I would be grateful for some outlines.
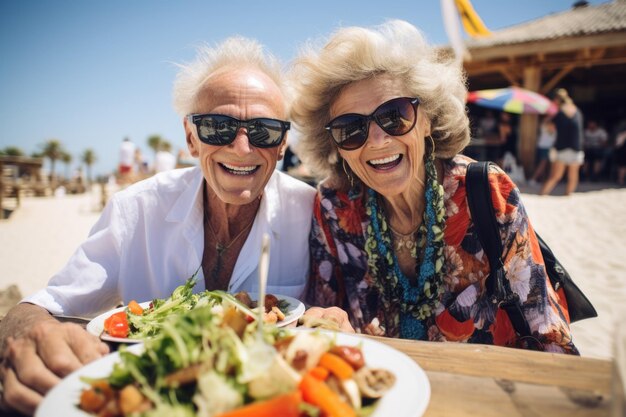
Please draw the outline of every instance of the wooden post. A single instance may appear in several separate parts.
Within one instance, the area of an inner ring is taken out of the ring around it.
[[[614,366],[612,378],[612,398],[611,417],[621,417],[626,416],[626,324],[622,323],[618,323],[616,326],[613,364]]]
[[[4,193],[4,177],[3,164],[1,160],[0,162],[0,220],[5,218],[4,217],[3,199]]]
[[[525,172],[526,178],[531,177],[534,170],[537,136],[538,120],[538,116],[531,114],[523,114],[520,118],[518,149],[519,158]],[[541,68],[537,66],[528,66],[523,69],[523,87],[536,92],[540,90],[541,76]]]

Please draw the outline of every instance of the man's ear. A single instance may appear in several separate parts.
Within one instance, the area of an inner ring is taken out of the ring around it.
[[[189,122],[187,118],[183,118],[183,123],[185,132],[186,140],[190,155],[195,158],[199,157],[199,145],[193,133],[195,128],[195,126]]]
[[[277,161],[279,161],[283,159],[285,155],[288,144],[287,142],[288,136],[288,135],[286,132],[282,142],[279,147],[279,151],[277,159]]]

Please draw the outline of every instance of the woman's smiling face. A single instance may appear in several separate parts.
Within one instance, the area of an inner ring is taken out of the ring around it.
[[[369,135],[366,142],[362,147],[350,151],[339,149],[340,154],[363,183],[385,197],[391,197],[407,191],[414,181],[423,176],[423,160],[425,149],[424,137],[430,135],[430,124],[418,107],[417,122],[414,128],[404,135],[400,136],[392,136],[386,133],[374,122],[370,122],[369,129]],[[340,115],[350,113],[369,115],[381,104],[394,98],[406,96],[400,81],[384,75],[352,83],[345,87],[331,105],[330,116],[331,120]]]

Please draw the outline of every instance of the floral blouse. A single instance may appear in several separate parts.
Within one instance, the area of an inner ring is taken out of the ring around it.
[[[364,245],[370,220],[365,211],[366,191],[353,189],[349,194],[328,188],[321,184],[315,201],[312,230],[310,235],[311,275],[305,300],[312,305],[324,307],[338,306],[347,311],[352,325],[359,332],[381,336],[400,337],[400,332],[390,317],[400,312],[382,309],[380,286],[375,283],[376,277],[369,274],[367,256]],[[466,198],[465,179],[467,165],[472,159],[460,155],[444,162],[443,179],[445,214],[443,288],[434,312],[427,324],[427,341],[455,341],[517,347],[530,347],[527,341],[518,339],[505,311],[483,298],[485,280],[489,274],[489,264],[474,229]],[[573,343],[566,314],[559,304],[559,297],[549,283],[537,239],[521,202],[519,189],[501,169],[493,166],[489,173],[492,200],[504,246],[502,257],[511,289],[519,295],[523,311],[537,344],[532,345],[546,351],[579,354]]]

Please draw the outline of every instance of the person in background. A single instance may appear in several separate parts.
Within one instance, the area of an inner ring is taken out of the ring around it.
[[[540,192],[541,195],[549,195],[567,171],[567,182],[565,194],[568,195],[574,193],[578,185],[580,167],[584,161],[583,142],[583,117],[581,112],[570,97],[565,89],[561,88],[556,91],[553,101],[557,108],[557,112],[552,119],[555,125],[557,134],[554,147],[550,153],[551,169],[548,179],[544,183]]]
[[[187,149],[180,148],[178,152],[176,160],[176,168],[180,168],[191,167],[195,166],[197,164],[197,160],[190,155]]]
[[[542,120],[540,127],[539,136],[537,142],[537,148],[536,159],[538,163],[536,168],[529,182],[530,185],[537,185],[538,181],[543,181],[544,174],[548,172],[549,166],[549,153],[556,140],[556,128],[549,116],[545,116]]]
[[[144,157],[142,153],[140,147],[135,149],[134,161],[138,178],[139,179],[143,179],[149,174],[148,163]]]
[[[155,173],[158,173],[170,170],[176,168],[176,158],[171,152],[171,145],[168,143],[162,143],[159,148],[155,155],[154,167]]]
[[[293,151],[290,146],[288,146],[285,155],[282,166],[281,165],[281,170],[288,173],[291,169],[298,167],[300,165],[300,161],[296,155]]]
[[[0,351],[3,355],[0,378],[4,390],[0,400],[5,406],[30,414],[48,391],[70,372],[108,352],[108,347],[76,324],[59,322],[51,314],[92,317],[119,304],[167,297],[197,271],[197,290],[258,291],[258,265],[263,235],[269,234],[271,246],[267,292],[300,298],[307,282],[309,253],[308,240],[315,189],[275,169],[277,161],[283,157],[289,128],[287,101],[280,64],[255,41],[235,36],[214,47],[202,47],[193,62],[181,66],[174,86],[174,106],[181,120],[190,154],[199,160],[199,167],[167,171],[131,185],[111,198],[88,238],[77,250],[63,269],[53,276],[46,288],[26,298],[9,312],[0,324]]]
[[[620,122],[615,130],[616,135],[615,138],[615,144],[613,149],[613,153],[612,157],[615,162],[617,169],[617,180],[619,185],[622,186],[626,185],[626,119]]]
[[[498,122],[494,115],[494,112],[491,110],[487,110],[484,116],[479,119],[479,133],[478,131],[479,136],[483,138],[487,138],[497,134],[498,132]]]
[[[498,152],[498,158],[496,161],[500,167],[504,167],[504,159],[507,152],[517,161],[517,138],[511,122],[511,117],[509,113],[503,111],[500,114],[500,118],[498,124],[498,134],[500,146]]]
[[[120,147],[119,154],[119,160],[118,171],[120,178],[121,182],[125,183],[132,182],[131,178],[133,174],[133,170],[136,145],[128,138],[124,138]]]
[[[485,160],[494,161],[496,162],[501,160],[501,152],[500,154],[501,142],[499,124],[492,110],[487,110],[484,116],[479,119],[479,127],[478,132],[479,138],[483,139],[485,146],[485,151],[484,156]]]
[[[491,270],[468,210],[465,185],[467,165],[473,161],[459,154],[469,142],[469,121],[465,109],[466,86],[461,68],[454,62],[440,57],[413,25],[395,19],[375,28],[348,27],[338,30],[320,50],[308,48],[296,60],[291,74],[296,94],[291,116],[302,132],[298,155],[318,174],[325,177],[318,187],[310,238],[311,268],[306,301],[317,308],[305,312],[323,318],[328,307],[335,316],[338,307],[346,311],[354,330],[372,335],[434,341],[454,341],[528,348],[530,339],[517,337],[506,313],[485,296],[485,282]],[[512,290],[520,297],[521,309],[541,350],[577,354],[558,296],[549,283],[536,236],[529,222],[517,187],[500,168],[493,166],[489,173],[491,195],[504,249],[502,256]]]
[[[586,178],[592,181],[596,181],[600,179],[609,150],[608,135],[605,129],[598,124],[594,119],[587,122],[587,127],[584,132],[584,140],[583,144],[584,148],[585,160],[583,168],[583,172]]]

